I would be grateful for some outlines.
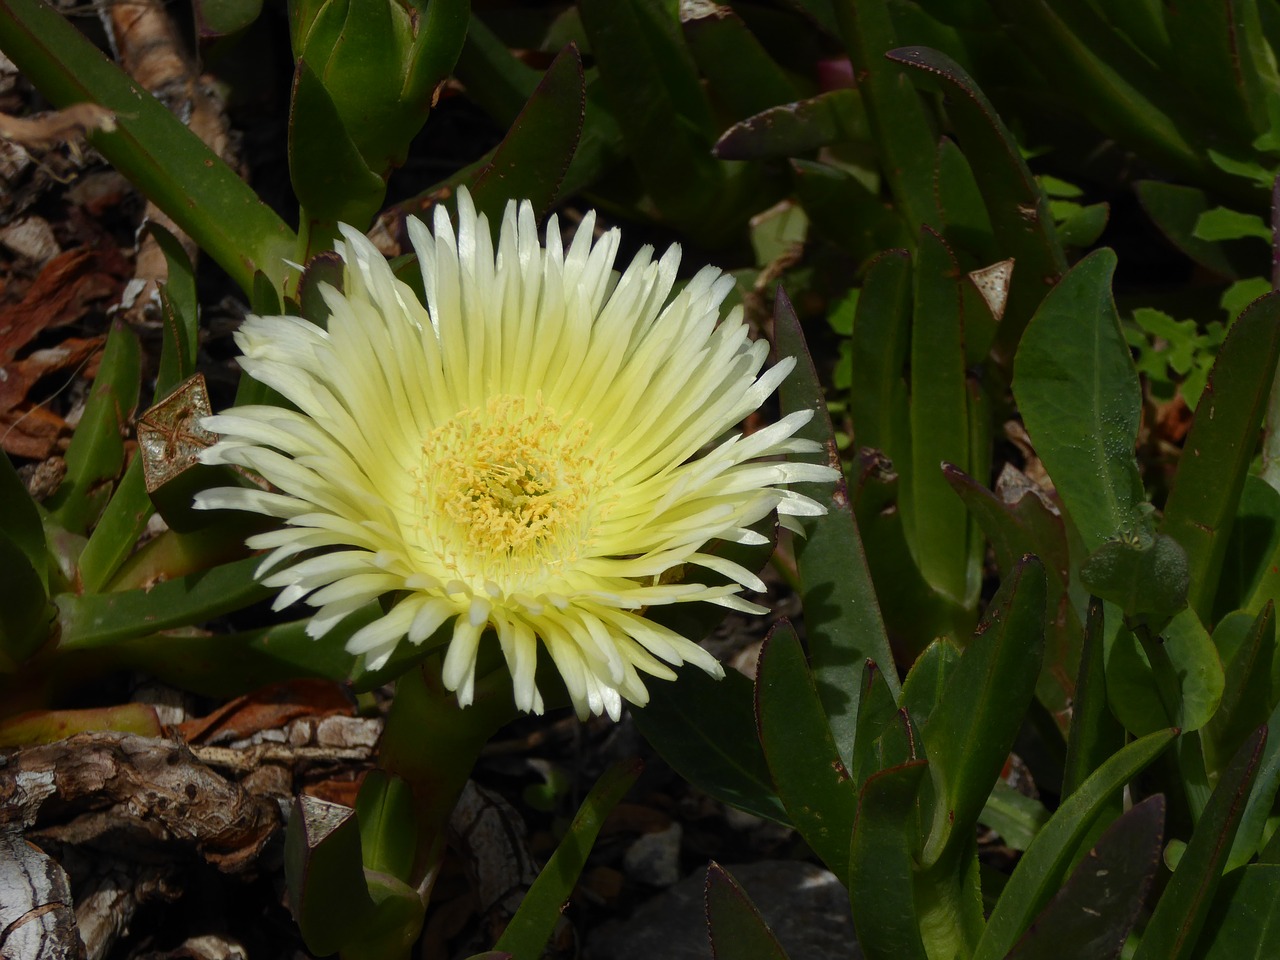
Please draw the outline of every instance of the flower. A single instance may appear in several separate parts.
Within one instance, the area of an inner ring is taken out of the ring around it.
[[[641,706],[649,699],[641,674],[674,679],[670,666],[688,661],[719,677],[721,665],[699,645],[645,618],[646,607],[702,600],[749,612],[766,612],[738,595],[765,585],[743,566],[703,551],[708,541],[766,542],[749,527],[776,509],[783,519],[822,513],[820,504],[781,485],[835,479],[831,467],[764,459],[819,450],[817,444],[793,436],[813,412],[793,413],[751,434],[720,437],[766,400],[795,364],[789,357],[762,373],[768,345],[749,340],[739,307],[717,322],[733,279],[706,267],[672,298],[680,252],[675,245],[656,261],[646,246],[620,276],[612,270],[620,237],[615,229],[593,242],[594,214],[587,214],[566,251],[553,217],[541,246],[531,205],[507,205],[495,254],[487,221],[460,190],[458,233],[438,207],[433,230],[409,220],[426,293],[425,308],[363,235],[344,227],[338,250],[346,265],[343,293],[326,287],[327,330],[298,317],[248,317],[236,335],[244,372],[281,393],[298,409],[245,405],[202,421],[222,439],[203,453],[204,461],[254,469],[276,489],[220,488],[199,494],[196,506],[254,511],[284,520],[281,528],[249,538],[249,547],[269,551],[257,574],[280,589],[277,608],[302,600],[317,608],[307,632],[318,639],[360,606],[387,594],[398,598],[382,616],[352,634],[345,647],[376,670],[404,640],[419,645],[448,624],[442,679],[463,706],[473,700],[478,643],[487,627],[493,630],[512,675],[516,706],[539,713],[544,706],[534,678],[539,643],[549,652],[580,715],[620,712],[622,697]],[[668,582],[689,566],[716,571],[731,583]]]

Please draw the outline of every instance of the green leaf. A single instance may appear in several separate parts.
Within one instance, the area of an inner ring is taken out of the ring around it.
[[[0,674],[13,672],[37,650],[50,636],[51,610],[45,588],[39,575],[20,546],[5,533],[0,532],[0,569],[5,572],[0,578]]]
[[[842,476],[829,493],[806,491],[827,509],[824,516],[801,519],[806,535],[794,545],[806,617],[807,638],[814,676],[842,761],[849,764],[858,710],[857,700],[862,663],[868,659],[888,665],[894,662]],[[786,295],[780,289],[775,302],[775,336],[778,355],[797,357],[797,366],[778,391],[784,412],[814,409],[814,417],[796,435],[819,443],[826,452],[826,463],[839,464],[838,452],[820,384],[799,323]],[[887,674],[885,679],[896,698],[898,686],[895,677]]]
[[[674,11],[669,5],[626,0],[580,0],[578,7],[597,65],[601,84],[642,184],[665,219],[678,228],[709,240],[723,232],[724,225],[706,220],[719,201],[725,173],[710,153],[714,129],[710,109],[691,56],[682,39]]]
[[[1194,231],[1201,216],[1209,210],[1211,201],[1208,194],[1201,189],[1156,181],[1145,180],[1136,182],[1135,188],[1140,202],[1148,215],[1169,241],[1194,261],[1219,276],[1231,279],[1260,272],[1266,267],[1265,252],[1255,244],[1209,242],[1198,238]]]
[[[199,32],[202,38],[218,37],[234,33],[244,29],[256,21],[261,12],[263,0],[195,0],[193,5]]]
[[[1272,238],[1271,228],[1258,216],[1221,207],[1217,207],[1201,212],[1192,231],[1194,237],[1209,242],[1250,238],[1262,239],[1269,244]]]
[[[180,629],[123,640],[108,646],[77,653],[65,652],[69,664],[85,663],[86,673],[93,675],[107,669],[126,667],[155,676],[162,681],[203,696],[224,699],[245,694],[269,683],[300,677],[317,677],[343,683],[351,672],[355,658],[343,650],[343,644],[356,630],[383,615],[375,602],[344,618],[320,643],[306,634],[307,619],[249,631],[214,634],[202,630]]]
[[[711,96],[730,119],[735,121],[756,114],[769,107],[792,102],[798,98],[797,88],[779,64],[766,50],[737,13],[727,6],[701,7],[692,6],[681,11],[683,33],[691,53],[710,89]]]
[[[787,824],[787,813],[774,791],[767,764],[756,732],[752,683],[745,676],[731,669],[719,682],[695,667],[684,667],[675,682],[649,684],[650,702],[642,708],[632,708],[632,715],[640,732],[676,772],[705,792],[733,806],[769,820]]]
[[[903,683],[899,704],[918,725],[925,726],[940,702],[944,692],[962,655],[960,647],[948,637],[938,637],[930,643],[911,666]]]
[[[1059,241],[1064,247],[1087,248],[1096,243],[1105,229],[1109,220],[1110,208],[1108,203],[1103,202],[1083,206],[1066,217],[1057,227]]]
[[[0,48],[55,107],[63,108],[79,102],[95,102],[115,113],[116,131],[93,134],[91,145],[163,210],[247,293],[255,271],[264,270],[278,288],[289,270],[285,261],[295,255],[296,238],[282,220],[252,192],[242,179],[159,101],[139,89],[139,84],[109,60],[59,14],[38,0],[5,0],[0,3]]]
[[[1260,763],[1267,733],[1266,728],[1261,726],[1238,750],[1219,782],[1200,818],[1181,858],[1145,929],[1133,960],[1179,960],[1193,956],[1197,940],[1206,920],[1252,784]]]
[[[112,491],[112,482],[120,475],[125,455],[123,436],[138,400],[141,368],[140,348],[136,335],[121,321],[116,321],[112,327],[87,404],[66,454],[67,473],[60,488],[47,504],[54,519],[71,533],[83,533],[98,519]]]
[[[1265,960],[1280,955],[1280,901],[1275,894],[1280,885],[1280,865],[1255,863],[1225,877],[1215,897],[1201,937],[1192,956],[1199,960]]]
[[[921,925],[913,893],[915,866],[917,798],[928,763],[921,759],[885,770],[870,777],[862,788],[851,845],[848,887],[854,923],[862,953],[871,960],[926,960],[927,954],[921,936]]]
[[[796,196],[810,219],[814,231],[830,242],[851,253],[860,261],[877,257],[886,249],[903,246],[911,241],[898,218],[877,195],[848,170],[829,164],[793,158],[790,162]]]
[[[255,581],[253,574],[260,562],[259,558],[252,557],[160,583],[149,588],[106,594],[61,594],[55,599],[60,612],[60,650],[84,650],[112,644],[164,630],[201,623],[265,599],[275,592]]]
[[[572,893],[606,817],[633,785],[641,773],[641,764],[635,760],[617,763],[602,776],[585,799],[564,837],[523,899],[519,908],[496,945],[496,950],[509,952],[516,960],[539,960],[567,901]]]
[[[1273,690],[1273,678],[1276,665],[1276,640],[1274,603],[1269,600],[1262,611],[1253,619],[1238,648],[1230,652],[1222,650],[1219,635],[1227,632],[1221,623],[1214,633],[1214,641],[1218,644],[1225,667],[1224,693],[1219,708],[1200,733],[1209,774],[1215,776],[1253,730],[1267,721],[1272,708],[1276,702]]]
[[[1152,535],[1142,532],[1135,536],[1107,541],[1091,553],[1080,568],[1080,580],[1092,594],[1119,606],[1128,624],[1134,627],[1142,626],[1158,633],[1187,603],[1190,578],[1186,553],[1178,542],[1165,534]]]
[[[855,789],[860,789],[870,775],[902,761],[885,762],[883,737],[900,721],[899,711],[890,692],[882,670],[872,661],[867,660],[864,667],[855,738],[850,771]]]
[[[1097,597],[1090,599],[1080,659],[1063,773],[1062,797],[1070,797],[1096,768],[1125,743],[1124,729],[1115,718],[1108,705],[1105,669],[1105,638],[1104,605]]]
[[[162,399],[181,382],[195,373],[199,343],[199,314],[194,271],[186,252],[174,236],[157,223],[148,223],[148,228],[165,255],[169,278],[160,290],[161,308],[164,331],[160,362],[155,385],[155,398]]]
[[[1025,851],[1051,814],[1040,801],[1025,795],[1009,785],[1004,779],[998,779],[978,818],[979,822],[999,834],[1005,845],[1014,850]]]
[[[909,464],[910,444],[907,420],[907,390],[903,372],[910,340],[911,320],[912,262],[905,250],[889,250],[879,255],[867,268],[855,314],[852,336],[853,383],[857,385],[849,397],[856,444],[881,450],[897,463]]]
[[[471,190],[477,211],[488,215],[492,226],[497,226],[508,200],[529,200],[540,216],[552,206],[575,151],[583,128],[586,90],[581,59],[576,48],[571,45],[557,55],[489,161],[473,179]]]
[[[312,953],[323,956],[335,953],[360,933],[372,917],[376,908],[366,884],[361,857],[359,822],[353,809],[300,793],[295,800],[286,833],[285,850],[285,868],[290,907],[306,945]]]
[[[1083,259],[1051,291],[1026,329],[1015,363],[1013,389],[1024,423],[1087,550],[1092,551],[1115,536],[1145,528],[1141,506],[1145,500],[1134,452],[1141,410],[1141,391],[1134,365],[1122,334],[1110,287],[1116,256],[1104,248]]]
[[[857,807],[855,786],[838,750],[798,639],[788,621],[782,619],[774,625],[761,650],[756,682],[756,714],[760,737],[772,780],[793,824],[810,847],[843,882],[848,876],[849,843]]]
[[[410,882],[417,848],[417,826],[413,816],[412,787],[402,779],[375,768],[367,773],[358,793],[355,807],[359,824],[361,857],[365,869],[388,875],[406,883]]]
[[[1276,739],[1268,738],[1257,775],[1252,786],[1223,871],[1224,876],[1248,863],[1265,850],[1264,841],[1269,842],[1268,831],[1276,825],[1273,818],[1277,793],[1280,788],[1280,743]],[[1280,704],[1276,704],[1266,721],[1268,730],[1275,729],[1280,720]]]
[[[142,456],[135,456],[107,505],[80,555],[79,564],[80,585],[83,592],[97,592],[105,586],[135,548],[153,512],[152,505],[145,486]]]
[[[13,465],[7,454],[0,456],[0,533],[9,538],[22,552],[27,562],[35,572],[42,586],[42,592],[48,592],[49,554],[39,509]]]
[[[708,867],[705,891],[705,903],[713,960],[787,960],[787,956],[758,910],[742,888],[725,869],[713,862]]]
[[[1243,486],[1224,556],[1222,568],[1223,573],[1214,607],[1214,620],[1219,619],[1239,607],[1255,616],[1268,601],[1280,597],[1280,492],[1258,476],[1248,475]]]
[[[364,230],[383,203],[386,182],[370,166],[347,130],[330,91],[314,65],[303,59],[298,59],[290,103],[289,157],[290,175],[294,191],[302,208],[303,235],[307,238],[306,256],[329,249],[337,234],[336,223],[343,222]]]
[[[1046,644],[1045,657],[1036,689],[1037,697],[1062,728],[1065,717],[1070,716],[1075,693],[1072,680],[1078,668],[1082,638],[1082,627],[1069,593],[1070,559],[1066,530],[1061,515],[1029,480],[1010,481],[1001,495],[997,495],[954,466],[945,465],[943,475],[975,519],[991,544],[1001,576],[1008,576],[1022,556],[1029,553],[1037,555],[1046,566],[1049,590],[1046,614]],[[1020,490],[1014,483],[1026,484]]]
[[[859,77],[859,87],[874,143],[880,155],[880,164],[897,209],[906,221],[910,240],[916,239],[921,225],[939,226],[939,218],[934,196],[933,180],[937,142],[931,121],[909,79],[893,64],[886,62],[886,52],[899,43],[887,4],[884,0],[863,0],[857,3],[841,2],[835,5],[835,12],[855,75]]]
[[[987,207],[1000,259],[1013,257],[1017,264],[1011,281],[1005,309],[992,353],[1006,367],[1011,361],[1025,327],[1046,294],[1067,267],[1045,197],[1028,168],[1016,143],[983,93],[959,65],[942,53],[923,47],[906,47],[889,52],[889,60],[920,70],[938,81],[948,98],[948,111]]]
[[[1224,688],[1224,675],[1214,644],[1193,611],[1185,609],[1170,622],[1158,639],[1150,638],[1144,644],[1127,628],[1110,634],[1106,650],[1107,694],[1112,711],[1131,733],[1140,735],[1170,724],[1180,727],[1183,733],[1201,729],[1218,708]],[[1152,650],[1158,659],[1153,670],[1150,656]]]
[[[1058,960],[1067,944],[1074,960],[1110,960],[1116,956],[1137,919],[1160,863],[1160,850],[1166,804],[1161,794],[1143,800],[1112,823],[1058,891],[1005,960]]]
[[[1231,526],[1255,450],[1280,354],[1280,294],[1270,294],[1246,309],[1228,331],[1201,399],[1165,509],[1161,531],[1177,539],[1187,551],[1190,577],[1189,603],[1206,622],[1210,617],[1227,548]]]
[[[976,602],[981,572],[969,566],[970,519],[963,503],[957,498],[944,477],[942,464],[949,462],[969,468],[968,393],[966,387],[964,329],[958,265],[951,250],[937,233],[925,226],[921,231],[916,258],[910,357],[911,370],[910,401],[911,463],[909,494],[902,502],[904,527],[923,577],[935,590],[962,606],[971,606]]]
[[[1112,796],[1163,752],[1175,736],[1175,731],[1165,729],[1128,744],[1095,770],[1076,791],[1064,800],[1019,861],[989,917],[986,929],[973,955],[973,960],[1000,960],[1007,955],[1037,915],[1058,891],[1081,843]]]
[[[964,154],[950,137],[942,137],[939,143],[937,159],[936,186],[937,201],[944,226],[944,237],[950,246],[981,264],[988,264],[998,259],[991,220],[972,168]]]
[[[926,865],[937,863],[956,841],[968,835],[1009,755],[1034,691],[1043,653],[1046,580],[1042,564],[1035,557],[1026,557],[1002,585],[960,662],[951,672],[941,700],[922,730],[936,795],[931,826],[921,859]]]
[[[718,158],[728,160],[754,160],[791,158],[807,154],[824,146],[846,141],[865,140],[870,137],[860,94],[853,89],[843,88],[825,92],[815,97],[771,107],[731,126],[720,137],[712,150]]]

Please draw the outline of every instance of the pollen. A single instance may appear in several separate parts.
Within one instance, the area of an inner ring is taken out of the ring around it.
[[[589,539],[593,516],[593,494],[600,484],[600,470],[588,447],[590,425],[582,419],[564,420],[538,399],[498,394],[481,407],[461,411],[429,434],[422,444],[422,464],[419,476],[422,519],[437,555],[465,582],[494,582],[506,592],[520,589],[523,581],[577,560],[580,547]]]

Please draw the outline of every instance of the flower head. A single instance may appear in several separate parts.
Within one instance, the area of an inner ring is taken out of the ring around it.
[[[250,538],[250,547],[269,551],[258,574],[280,589],[277,607],[303,600],[317,608],[307,631],[318,639],[361,605],[388,593],[399,597],[383,616],[353,633],[346,646],[376,670],[402,641],[420,645],[447,624],[443,679],[464,706],[473,699],[477,648],[486,627],[493,630],[512,674],[517,707],[540,712],[544,703],[533,679],[539,643],[547,649],[580,713],[620,714],[621,700],[647,702],[642,673],[666,679],[686,660],[718,676],[721,666],[699,645],[644,617],[646,607],[702,600],[745,611],[765,612],[738,594],[765,587],[753,572],[703,550],[710,540],[764,543],[749,527],[776,509],[782,518],[822,513],[821,505],[781,485],[835,478],[830,467],[765,459],[818,448],[793,436],[812,412],[792,414],[748,436],[724,434],[766,399],[794,365],[788,358],[762,373],[768,346],[749,340],[739,307],[720,322],[718,310],[734,281],[707,267],[672,298],[680,253],[674,246],[656,261],[645,247],[620,276],[612,270],[620,237],[615,229],[593,242],[594,215],[587,215],[566,251],[553,217],[541,245],[530,204],[507,206],[495,255],[487,221],[460,191],[458,231],[438,207],[433,230],[409,221],[427,295],[425,308],[363,235],[345,228],[338,249],[346,264],[344,290],[323,292],[331,314],[326,330],[298,317],[248,317],[236,336],[243,369],[297,407],[241,406],[204,421],[222,440],[205,452],[204,460],[257,470],[276,490],[216,489],[199,495],[198,507],[251,510],[284,520],[282,528]],[[699,566],[728,577],[728,585],[703,585],[687,570]]]

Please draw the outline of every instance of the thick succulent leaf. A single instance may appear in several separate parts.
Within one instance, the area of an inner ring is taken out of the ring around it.
[[[680,775],[710,795],[737,808],[780,823],[788,823],[786,811],[775,792],[756,730],[752,681],[732,669],[720,681],[715,680],[696,667],[685,666],[675,682],[649,684],[650,701],[644,708],[631,708],[636,725],[645,738]]]
[[[96,102],[114,113],[116,130],[93,135],[93,146],[175,222],[248,293],[255,271],[264,270],[275,286],[280,288],[289,269],[285,261],[295,256],[296,237],[270,207],[262,203],[237,172],[220,159],[163,104],[139,89],[139,84],[108,59],[56,10],[37,0],[8,0],[0,4],[0,45],[21,71],[56,108],[83,102]]]
[[[56,599],[60,620],[60,650],[91,650],[165,630],[198,624],[265,599],[274,592],[256,581],[253,575],[260,562],[259,558],[249,558],[163,582],[149,588],[105,594],[60,594]]]
[[[582,63],[576,47],[569,45],[557,55],[489,161],[472,180],[471,190],[477,210],[489,216],[491,227],[498,227],[505,204],[512,199],[530,201],[538,214],[547,211],[554,201],[575,152],[583,128],[586,92]]]
[[[195,372],[199,342],[199,312],[194,271],[186,252],[176,238],[160,225],[153,222],[148,224],[148,229],[159,245],[165,257],[168,273],[167,279],[160,291],[162,317],[164,328],[160,362],[155,385],[155,398],[161,399]]]
[[[716,102],[731,120],[738,120],[758,113],[764,109],[797,100],[798,90],[781,67],[732,8],[720,5],[705,7],[690,5],[680,12],[684,35],[692,55]]]
[[[1255,776],[1258,772],[1267,735],[1266,727],[1261,727],[1240,747],[1218,783],[1146,927],[1133,960],[1179,960],[1193,956],[1197,941],[1207,918]]]
[[[993,350],[998,362],[1009,365],[1025,327],[1045,295],[1065,270],[1066,262],[1045,197],[1025,163],[1015,141],[977,85],[952,58],[925,47],[905,47],[889,52],[889,60],[918,69],[939,82],[949,98],[948,110],[986,204],[1000,259],[1012,257],[1018,262]]]
[[[910,404],[911,464],[909,494],[902,502],[904,525],[923,577],[935,590],[964,607],[975,603],[979,576],[969,565],[971,522],[966,508],[945,480],[942,464],[949,462],[969,468],[969,428],[962,304],[958,265],[952,252],[939,234],[926,227],[921,232],[916,258],[910,357],[911,369]]]
[[[705,902],[712,956],[716,960],[787,960],[787,956],[758,910],[742,888],[725,869],[713,862],[708,867],[705,891]]]
[[[855,928],[862,953],[870,960],[924,960],[927,956],[921,936],[921,921],[913,894],[917,838],[917,797],[929,764],[923,759],[890,768],[870,777],[862,787],[851,845],[848,887]]]
[[[1223,649],[1220,634],[1226,634],[1226,621],[1215,630],[1214,639],[1225,666],[1225,681],[1223,698],[1218,709],[1202,730],[1205,758],[1210,772],[1215,774],[1253,730],[1266,721],[1275,704],[1274,673],[1276,666],[1276,640],[1274,604],[1269,601],[1249,626],[1236,648],[1229,652]]]
[[[639,777],[642,767],[638,760],[630,760],[614,765],[600,778],[584,800],[563,838],[524,897],[519,908],[495,946],[497,950],[507,952],[516,960],[539,960],[572,893],[605,819]]]
[[[728,160],[780,159],[797,157],[834,143],[870,139],[860,94],[854,89],[842,88],[825,92],[811,98],[774,106],[736,123],[722,134],[713,149],[717,157]]]
[[[1069,593],[1070,559],[1066,530],[1060,512],[1031,488],[1022,490],[1011,503],[1009,492],[998,495],[955,466],[947,463],[943,469],[944,476],[975,519],[990,543],[1002,576],[1007,576],[1022,556],[1031,553],[1041,558],[1049,578],[1045,630],[1045,656],[1036,690],[1037,697],[1062,729],[1071,714],[1074,691],[1073,678],[1078,668],[1082,641],[1082,627]]]
[[[1161,794],[1140,802],[1110,825],[1060,889],[1005,960],[1058,960],[1067,944],[1074,960],[1111,960],[1118,954],[1139,913],[1161,862],[1160,851],[1166,805]]]
[[[1273,293],[1252,304],[1232,324],[1199,403],[1166,507],[1161,530],[1179,541],[1186,550],[1190,576],[1189,602],[1204,621],[1210,618],[1233,520],[1257,445],[1280,353],[1280,294]]]
[[[778,621],[762,645],[756,679],[756,711],[759,734],[772,780],[792,823],[811,848],[843,882],[848,876],[849,841],[857,806],[855,786],[835,742],[798,637],[787,620]]]
[[[1001,960],[1016,944],[1036,916],[1059,890],[1081,844],[1112,797],[1168,747],[1176,734],[1173,730],[1165,730],[1137,740],[1125,746],[1093,772],[1074,793],[1063,801],[1020,860],[989,917],[987,926],[973,955],[974,960]]]
[[[1267,960],[1280,955],[1280,899],[1275,895],[1280,886],[1280,864],[1256,864],[1248,866],[1225,877],[1215,896],[1212,908],[1193,956],[1197,960]]]
[[[296,798],[286,833],[285,852],[285,870],[291,910],[309,951],[322,956],[337,952],[366,925],[376,909],[366,884],[361,856],[359,823],[353,809],[303,794]]]
[[[844,480],[842,476],[831,491],[810,490],[806,493],[827,508],[824,516],[802,519],[806,536],[797,542],[795,550],[805,608],[807,638],[814,676],[842,761],[849,764],[856,724],[862,664],[868,659],[885,664],[894,663]],[[777,353],[797,357],[797,367],[779,389],[783,411],[814,410],[814,417],[797,434],[818,442],[826,453],[826,462],[838,467],[840,462],[831,421],[812,359],[791,304],[780,289],[775,302],[775,329]],[[894,676],[884,676],[895,697],[899,687]]]
[[[5,533],[0,532],[0,570],[4,571],[0,579],[0,674],[13,672],[49,638],[52,624],[51,609],[46,591],[39,574],[27,558],[21,547]]]
[[[857,3],[841,2],[835,4],[836,17],[859,85],[872,137],[881,158],[880,165],[898,210],[906,221],[911,238],[915,238],[921,225],[940,226],[933,190],[933,178],[936,136],[921,100],[907,76],[895,65],[886,61],[885,54],[898,43],[888,4],[883,0],[865,0]]]
[[[953,837],[962,839],[970,832],[1007,759],[1033,695],[1043,653],[1043,630],[1046,581],[1043,565],[1034,557],[1024,558],[994,598],[975,637],[946,682],[942,698],[922,730],[936,795],[932,823],[921,859],[927,864],[937,863],[954,844]]]
[[[1081,651],[1063,772],[1062,797],[1070,797],[1093,771],[1124,744],[1124,730],[1112,713],[1108,704],[1104,641],[1105,634],[1104,605],[1098,598],[1090,598]]]
[[[137,337],[122,321],[117,321],[112,327],[86,407],[65,456],[67,471],[61,487],[47,504],[55,520],[72,533],[84,533],[98,519],[112,491],[112,482],[120,476],[125,456],[123,435],[138,401],[141,371],[141,353]]]
[[[0,533],[8,537],[21,552],[37,575],[44,591],[48,590],[49,554],[39,509],[8,456],[4,454],[0,459]]]
[[[1109,539],[1144,528],[1141,505],[1146,501],[1134,453],[1141,410],[1141,393],[1136,369],[1121,331],[1110,288],[1116,255],[1105,248],[1079,262],[1045,298],[1022,338],[1015,365],[1013,390],[1028,431],[1087,550],[1093,551]]]

